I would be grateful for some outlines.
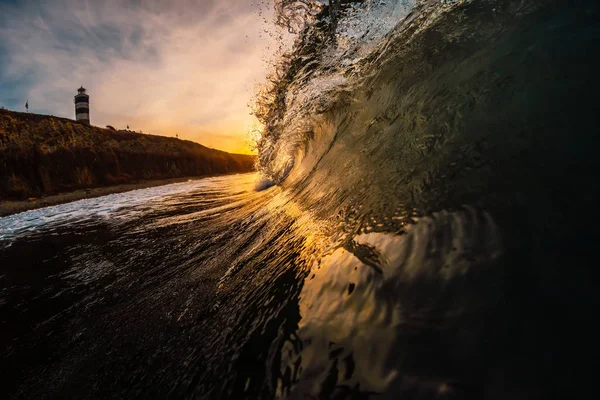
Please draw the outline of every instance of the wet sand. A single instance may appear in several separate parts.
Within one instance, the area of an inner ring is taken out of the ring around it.
[[[69,192],[46,196],[39,198],[31,198],[27,200],[18,201],[10,200],[0,200],[0,217],[6,216],[38,208],[66,203],[82,199],[98,197],[111,194],[152,187],[165,185],[197,179],[202,179],[206,177],[183,177],[181,178],[176,178],[157,180],[149,180],[133,183],[110,186],[82,189]]]

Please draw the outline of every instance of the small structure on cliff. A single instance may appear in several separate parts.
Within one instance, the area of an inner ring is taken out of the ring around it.
[[[78,90],[78,94],[74,98],[76,117],[76,121],[81,122],[85,124],[90,124],[89,108],[89,95],[86,94],[86,89],[81,86]]]

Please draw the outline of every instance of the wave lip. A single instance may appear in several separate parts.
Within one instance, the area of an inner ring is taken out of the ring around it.
[[[290,172],[287,160],[292,159],[294,168],[299,168],[307,154],[324,151],[333,136],[323,134],[321,127],[329,122],[328,114],[348,101],[354,91],[358,90],[365,73],[365,62],[376,53],[387,35],[406,17],[416,4],[415,0],[395,0],[387,1],[344,2],[335,22],[335,35],[330,32],[331,9],[321,1],[278,1],[281,17],[292,31],[291,25],[304,27],[301,31],[292,51],[283,56],[270,80],[273,84],[258,95],[256,115],[266,127],[258,144],[259,154],[258,169],[278,183],[283,181]],[[315,161],[318,157],[318,153],[311,157],[309,162]],[[310,170],[311,166],[304,164],[303,172]]]

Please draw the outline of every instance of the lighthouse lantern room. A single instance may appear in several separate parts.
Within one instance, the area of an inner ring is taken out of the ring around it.
[[[76,117],[76,121],[81,122],[85,124],[90,124],[89,108],[89,95],[86,94],[86,89],[81,86],[78,90],[78,94],[74,98]]]

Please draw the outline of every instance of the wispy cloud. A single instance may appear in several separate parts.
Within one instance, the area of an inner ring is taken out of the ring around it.
[[[0,3],[0,104],[12,108],[21,108],[27,98],[32,111],[70,117],[74,115],[73,96],[80,84],[86,87],[90,96],[92,124],[101,126],[109,124],[119,127],[129,124],[133,129],[191,139],[209,146],[231,151],[245,150],[244,137],[252,122],[247,106],[256,84],[264,79],[266,48],[273,45],[271,36],[263,35],[265,14],[259,16],[259,9],[265,10],[269,0],[258,6],[256,0],[200,1],[181,0],[161,1],[110,0],[106,1],[58,0],[50,2]]]

